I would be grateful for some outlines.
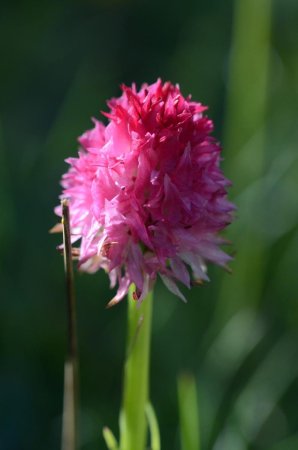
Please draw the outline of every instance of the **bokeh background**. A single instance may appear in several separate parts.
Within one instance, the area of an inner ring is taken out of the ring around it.
[[[47,233],[56,220],[53,210],[60,192],[59,180],[66,167],[63,159],[77,152],[77,136],[91,126],[90,116],[100,117],[100,110],[106,110],[105,99],[119,95],[119,83],[153,82],[159,77],[179,83],[184,94],[192,93],[194,99],[209,105],[209,115],[215,120],[215,134],[224,144],[224,169],[234,183],[229,195],[238,206],[237,220],[225,234],[233,241],[230,251],[235,255],[232,276],[210,266],[211,283],[187,292],[188,304],[184,305],[159,284],[157,288],[154,317],[151,374],[151,396],[159,419],[163,450],[180,449],[177,391],[177,375],[185,369],[194,373],[197,382],[202,446],[203,450],[297,450],[298,446],[298,206],[298,4],[296,0],[184,0],[138,0],[15,1],[2,1],[0,23],[1,71],[0,154],[1,206],[0,231],[1,267],[0,292],[0,450],[52,450],[60,447],[64,353],[66,340],[65,293],[62,257],[55,250],[60,238]],[[105,273],[92,275],[76,274],[80,352],[81,402],[80,422],[82,450],[105,449],[100,429],[108,424],[117,436],[125,337],[126,303],[105,311],[105,305],[112,296]]]

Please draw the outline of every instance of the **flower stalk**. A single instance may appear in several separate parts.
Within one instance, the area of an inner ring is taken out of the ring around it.
[[[135,288],[132,284],[130,288],[128,298],[128,329],[126,349],[126,358],[124,370],[123,401],[120,416],[120,450],[144,450],[146,445],[148,425],[147,427],[146,411],[149,395],[149,366],[152,312],[153,295],[151,291],[147,296],[142,303],[138,305],[133,297]]]

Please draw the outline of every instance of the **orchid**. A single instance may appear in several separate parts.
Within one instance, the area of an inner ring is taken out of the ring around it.
[[[131,284],[135,285],[134,298],[141,302],[152,289],[158,274],[169,289],[185,301],[184,296],[178,287],[177,281],[187,286],[207,280],[206,261],[225,267],[231,258],[219,248],[225,241],[218,233],[232,221],[234,206],[227,199],[227,188],[230,184],[220,169],[221,147],[212,135],[213,123],[205,114],[206,107],[182,95],[179,86],[158,80],[153,85],[143,84],[139,92],[134,84],[130,87],[122,85],[122,95],[107,102],[111,111],[102,114],[110,120],[107,126],[93,118],[94,127],[79,138],[80,147],[78,157],[65,160],[71,166],[62,179],[63,192],[61,197],[70,199],[70,220],[73,242],[80,240],[79,268],[83,271],[94,272],[102,268],[108,272],[112,288],[118,283],[118,290],[110,305],[117,303],[126,295]],[[57,206],[56,212],[61,215],[61,210]]]
[[[66,159],[70,167],[62,179],[62,208],[67,198],[68,214],[72,243],[80,240],[80,247],[72,248],[73,256],[79,256],[79,269],[92,273],[103,268],[109,275],[112,288],[118,284],[118,290],[108,306],[116,304],[128,294],[128,328],[123,386],[123,395],[120,416],[120,450],[144,450],[146,446],[148,426],[155,420],[149,394],[150,343],[154,284],[159,275],[169,290],[184,300],[186,299],[176,283],[181,283],[190,288],[192,284],[200,284],[208,279],[206,263],[212,262],[227,269],[231,257],[219,248],[226,242],[219,233],[233,220],[234,205],[227,200],[227,189],[230,184],[220,169],[221,147],[212,135],[213,123],[205,114],[206,107],[182,95],[179,86],[159,80],[152,85],[144,84],[138,91],[134,83],[131,88],[123,85],[121,97],[108,101],[110,111],[102,114],[109,120],[107,126],[93,118],[94,127],[79,138],[80,147],[78,157]],[[110,429],[104,428],[104,436],[109,450],[119,447]],[[152,437],[155,442],[159,442],[155,425]],[[61,207],[56,207],[56,213],[61,216]]]

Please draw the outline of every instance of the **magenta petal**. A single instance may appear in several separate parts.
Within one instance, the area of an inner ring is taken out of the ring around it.
[[[118,303],[127,295],[129,287],[131,283],[131,281],[129,278],[125,277],[122,277],[119,282],[119,286],[116,294],[113,298],[108,304],[107,306],[109,307],[113,306]]]
[[[169,277],[165,275],[160,273],[160,276],[163,282],[168,289],[174,294],[179,297],[182,301],[186,303],[187,302],[186,299],[179,289],[174,281]]]
[[[143,273],[144,270],[143,255],[140,248],[138,244],[132,244],[130,248],[130,250],[129,254],[127,258],[127,271],[131,279],[133,279],[135,284],[137,288],[141,291],[143,290],[144,281],[144,277]]]
[[[190,278],[188,270],[187,270],[185,265],[182,260],[178,257],[174,258],[170,258],[170,266],[173,273],[176,279],[180,281],[189,288],[190,286]]]
[[[152,287],[150,281],[149,275],[147,273],[144,277],[143,287],[142,287],[140,295],[138,299],[138,303],[140,304],[146,297],[150,291]]]
[[[198,256],[200,255],[189,252],[183,252],[185,253],[180,253],[180,255],[181,259],[191,267],[195,280],[200,280],[209,281],[209,279],[206,273],[206,266],[201,256]]]

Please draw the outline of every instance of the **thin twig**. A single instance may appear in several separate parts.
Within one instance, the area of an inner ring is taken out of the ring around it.
[[[77,408],[78,386],[77,371],[78,363],[77,346],[76,323],[76,307],[72,258],[71,235],[70,231],[69,208],[68,200],[65,199],[61,201],[62,207],[62,213],[64,260],[65,277],[66,281],[67,307],[67,313],[68,327],[67,332],[68,336],[67,351],[67,357],[65,362],[64,379],[64,396],[63,411],[62,438],[61,450],[75,450],[77,445]]]
[[[64,264],[66,280],[67,298],[67,305],[68,327],[68,357],[71,359],[77,359],[77,349],[76,326],[76,305],[75,298],[73,268],[72,259],[72,255],[71,236],[70,232],[69,209],[68,200],[64,199],[62,202],[62,218],[63,232],[64,254]]]

